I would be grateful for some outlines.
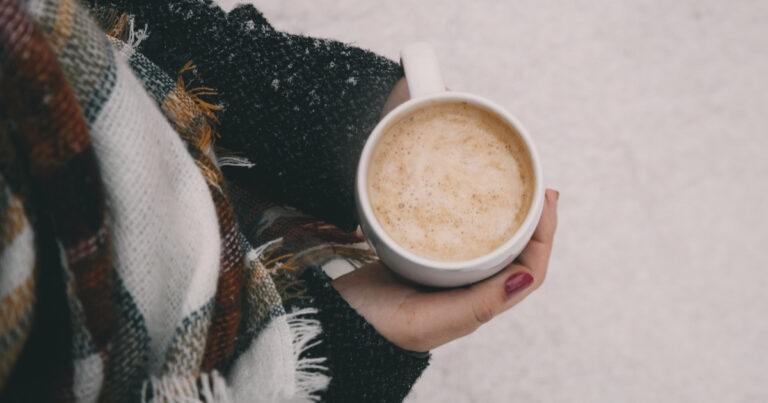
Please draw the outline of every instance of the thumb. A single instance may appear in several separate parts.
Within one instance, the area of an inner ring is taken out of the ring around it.
[[[473,320],[472,326],[477,327],[489,321],[498,314],[510,308],[520,302],[535,289],[534,285],[535,279],[533,273],[526,267],[516,264],[512,264],[492,277],[467,289],[465,299],[472,311],[470,316]]]
[[[557,223],[557,204],[559,196],[558,192],[548,189],[545,194],[545,202],[540,220],[531,240],[518,258],[519,264],[513,264],[488,280],[476,284],[468,289],[473,308],[473,316],[478,326],[488,321],[498,314],[510,308],[518,303],[539,286],[545,278]]]
[[[431,294],[430,299],[439,300],[441,308],[451,307],[443,316],[446,324],[451,324],[452,330],[461,336],[470,333],[502,312],[507,310],[521,301],[537,288],[545,278],[557,221],[557,205],[558,193],[547,189],[542,216],[532,239],[523,251],[517,261],[490,278],[466,288],[454,289]]]
[[[421,323],[422,327],[420,331],[422,341],[426,342],[420,350],[428,350],[471,333],[483,324],[489,321],[498,314],[518,303],[533,291],[534,278],[529,269],[521,265],[513,264],[490,278],[466,288],[458,288],[419,295],[414,301],[425,318],[431,319]]]

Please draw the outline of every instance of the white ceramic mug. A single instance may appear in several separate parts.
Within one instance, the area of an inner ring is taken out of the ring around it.
[[[373,130],[363,149],[357,171],[356,186],[356,204],[361,227],[366,238],[386,266],[406,278],[429,286],[451,287],[469,284],[489,277],[508,265],[518,256],[530,239],[541,215],[544,199],[543,175],[538,154],[529,134],[513,116],[491,101],[471,94],[450,91],[446,92],[434,50],[428,43],[415,43],[402,48],[401,57],[411,98],[387,114]],[[520,134],[531,157],[535,182],[533,198],[527,216],[515,234],[503,244],[488,254],[470,260],[458,261],[436,261],[419,256],[399,245],[387,234],[375,217],[369,200],[367,183],[368,169],[373,151],[386,128],[401,117],[416,109],[443,101],[460,101],[478,105],[495,113]]]

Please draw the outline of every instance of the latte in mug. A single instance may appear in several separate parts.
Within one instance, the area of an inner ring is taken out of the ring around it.
[[[387,127],[373,151],[367,175],[367,190],[374,215],[387,234],[397,243],[418,256],[439,261],[463,261],[486,255],[512,238],[525,219],[531,205],[535,184],[532,160],[523,140],[515,129],[490,110],[465,102],[449,101],[430,104],[410,112]]]

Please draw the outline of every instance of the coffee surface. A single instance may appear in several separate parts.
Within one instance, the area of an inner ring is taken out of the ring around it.
[[[401,246],[422,257],[442,261],[460,261],[475,258],[489,253],[511,238],[527,215],[534,189],[534,180],[531,158],[520,135],[493,112],[464,102],[444,102],[425,106],[406,115],[386,129],[373,152],[368,171],[368,195],[376,218],[390,237]]]

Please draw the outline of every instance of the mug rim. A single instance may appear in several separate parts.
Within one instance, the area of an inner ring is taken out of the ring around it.
[[[359,162],[356,177],[356,191],[360,203],[359,208],[365,216],[358,219],[366,221],[383,243],[394,252],[409,261],[422,266],[443,270],[458,271],[472,271],[485,268],[506,257],[526,234],[532,225],[537,225],[539,206],[543,205],[544,191],[542,170],[539,155],[529,134],[516,118],[493,101],[468,93],[450,91],[408,100],[391,111],[377,124],[366,141]],[[468,102],[490,110],[515,129],[522,139],[531,158],[535,183],[533,196],[526,217],[513,235],[501,245],[489,252],[475,258],[458,261],[443,261],[426,258],[413,253],[397,243],[383,228],[373,212],[368,195],[367,181],[368,171],[372,154],[384,131],[392,121],[409,112],[429,104],[443,101],[457,101]]]

